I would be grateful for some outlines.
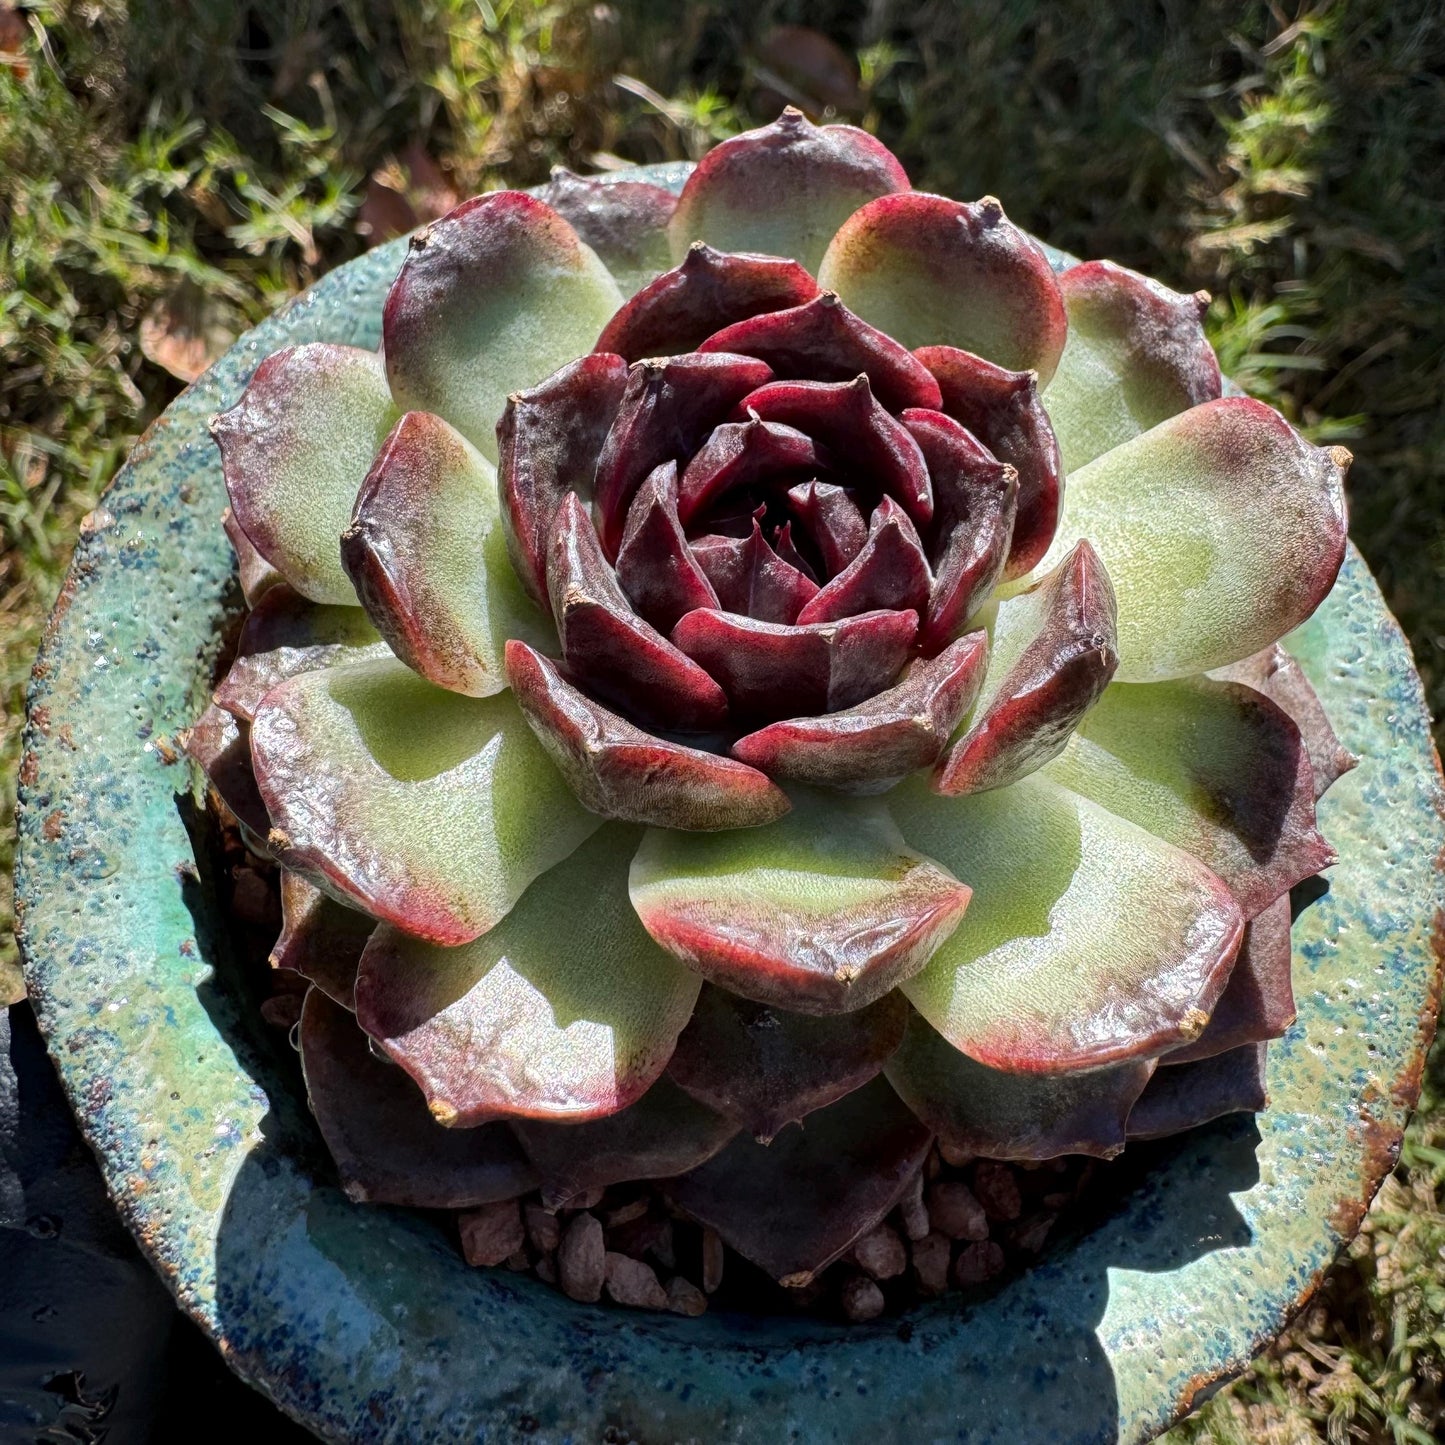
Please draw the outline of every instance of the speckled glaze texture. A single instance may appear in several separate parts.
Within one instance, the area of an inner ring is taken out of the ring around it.
[[[1327,793],[1319,816],[1341,859],[1293,935],[1300,1020],[1270,1053],[1270,1110],[1131,1151],[1140,1183],[1111,1216],[980,1305],[942,1301],[899,1321],[853,1326],[712,1314],[693,1320],[576,1305],[528,1277],[466,1268],[442,1226],[425,1216],[348,1204],[311,1126],[294,1059],[262,1030],[235,968],[213,892],[190,779],[170,740],[201,708],[221,637],[240,612],[231,553],[218,521],[224,486],[205,418],[235,401],[257,363],[278,346],[315,339],[376,345],[382,301],[405,242],[384,246],[338,271],[243,340],[149,430],[87,524],[35,670],[22,768],[18,892],[27,978],[55,1062],[124,1217],[180,1300],[243,1376],[324,1438],[373,1442],[598,1442],[604,1435],[657,1445],[679,1441],[1136,1442],[1151,1438],[1249,1360],[1313,1291],[1394,1161],[1437,1012],[1442,921],[1442,788],[1422,695],[1406,644],[1361,559],[1352,551],[1332,597],[1289,642],[1361,765]]]

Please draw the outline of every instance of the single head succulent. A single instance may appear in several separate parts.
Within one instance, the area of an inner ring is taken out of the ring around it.
[[[933,1140],[1005,1161],[1095,1154],[1261,1103],[1264,1045],[1292,1021],[1288,890],[1333,860],[1314,820],[1317,795],[1348,763],[1306,681],[1278,644],[1329,592],[1345,550],[1344,453],[1313,447],[1264,404],[1227,395],[1201,325],[1204,303],[1105,261],[1056,270],[991,197],[971,205],[913,190],[897,160],[866,133],[785,113],[776,123],[716,146],[681,192],[560,175],[538,195],[501,191],[470,200],[417,236],[384,305],[380,351],[313,343],[267,357],[237,405],[215,419],[249,613],[233,664],[189,745],[244,826],[283,869],[284,929],[273,960],[314,980],[300,1026],[306,1080],[323,1133],[357,1198],[455,1208],[542,1189],[554,1204],[614,1181],[666,1178],[672,1201],[781,1279],[802,1280],[847,1249],[894,1204]]]

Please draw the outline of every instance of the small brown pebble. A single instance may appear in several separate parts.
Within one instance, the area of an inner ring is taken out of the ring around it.
[[[926,1180],[931,1181],[937,1178],[942,1171],[943,1161],[935,1147],[928,1155],[925,1161],[923,1172]]]
[[[242,865],[233,870],[232,913],[241,923],[260,928],[278,928],[280,921],[279,897],[267,880],[255,869]]]
[[[606,1254],[601,1223],[594,1215],[584,1212],[571,1219],[563,1235],[557,1257],[559,1276],[563,1290],[569,1297],[582,1302],[595,1302],[600,1298],[605,1275]]]
[[[1029,1253],[1037,1253],[1041,1251],[1055,1222],[1055,1215],[1046,1213],[1033,1216],[1021,1222],[1013,1231],[1012,1240],[1017,1247]]]
[[[1005,1259],[1002,1247],[990,1239],[966,1245],[960,1252],[954,1263],[953,1272],[954,1281],[960,1288],[967,1288],[981,1284],[997,1276],[1005,1267]]]
[[[958,1181],[939,1181],[929,1187],[926,1197],[927,1208],[933,1228],[955,1239],[982,1240],[988,1237],[988,1223],[983,1208],[968,1186]]]
[[[558,1276],[555,1259],[550,1255],[543,1255],[537,1261],[534,1267],[534,1271],[537,1277],[547,1284],[556,1285]]]
[[[707,1297],[694,1283],[681,1276],[674,1276],[666,1287],[666,1308],[674,1313],[695,1317],[705,1312],[708,1304]]]
[[[289,1031],[300,1019],[302,1003],[301,998],[294,994],[286,993],[267,997],[260,1005],[260,1012],[263,1019],[270,1026]]]
[[[958,1148],[941,1140],[936,1144],[944,1163],[951,1167],[960,1168],[972,1163],[976,1156],[969,1152]]]
[[[668,1297],[652,1269],[641,1261],[616,1252],[607,1252],[603,1263],[608,1295],[617,1303],[628,1306],[664,1310],[668,1305]]]
[[[603,1217],[604,1226],[609,1229],[633,1222],[646,1214],[650,1206],[650,1200],[645,1196],[640,1196],[607,1210]]]
[[[913,1175],[905,1189],[899,1205],[899,1214],[904,1234],[911,1240],[919,1240],[929,1233],[930,1223],[923,1196],[924,1178],[921,1170]]]
[[[859,1266],[875,1280],[891,1279],[903,1273],[907,1266],[907,1251],[897,1232],[884,1223],[863,1236],[854,1248],[854,1257]]]
[[[974,1167],[973,1190],[986,1215],[992,1220],[1009,1221],[1017,1219],[1022,1211],[1022,1201],[1018,1182],[1013,1170],[1008,1164],[992,1160],[982,1160]]]
[[[920,1291],[927,1295],[937,1295],[943,1293],[947,1286],[952,1242],[942,1233],[930,1233],[912,1244],[912,1264]]]
[[[840,1298],[843,1311],[848,1319],[857,1322],[874,1319],[882,1313],[885,1303],[882,1291],[874,1281],[866,1276],[856,1275],[849,1278],[843,1286]]]
[[[472,1266],[493,1266],[506,1261],[522,1247],[525,1239],[519,1202],[510,1200],[483,1206],[460,1214],[458,1220],[464,1257]]]
[[[556,1214],[546,1210],[537,1202],[528,1202],[524,1208],[524,1218],[527,1237],[533,1248],[544,1254],[550,1254],[556,1250],[560,1242],[562,1231],[562,1225]]]
[[[724,1264],[724,1250],[721,1238],[712,1229],[704,1228],[702,1236],[701,1252],[702,1260],[702,1287],[707,1294],[715,1293],[722,1281]]]

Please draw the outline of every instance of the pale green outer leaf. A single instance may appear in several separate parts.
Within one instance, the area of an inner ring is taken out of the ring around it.
[[[1092,262],[1066,271],[1059,280],[1068,316],[1067,341],[1057,369],[1044,394],[1044,404],[1059,443],[1066,472],[1071,472],[1172,416],[1220,394],[1220,371],[1202,331],[1202,317],[1209,295],[1183,296],[1155,281],[1108,262]]]
[[[252,545],[299,592],[314,602],[355,605],[356,596],[340,558],[339,537],[349,522],[355,498],[379,446],[399,414],[391,396],[381,358],[376,352],[327,343],[315,343],[282,350],[263,361],[237,405],[213,419],[211,430],[220,447],[234,516]]]
[[[1230,397],[1197,406],[1126,442],[1069,477],[1060,527],[1038,573],[1046,572],[1085,537],[1096,547],[1114,587],[1118,608],[1118,681],[1145,682],[1192,675],[1247,657],[1276,640],[1308,617],[1331,587],[1343,557],[1345,534],[1343,471],[1348,455],[1315,447],[1298,435],[1278,413],[1248,398]]]
[[[1243,685],[1198,677],[1154,684],[1117,684],[1109,687],[1046,771],[1052,779],[1202,860],[1229,885],[1248,917],[1253,916],[1292,886],[1334,861],[1334,854],[1316,827],[1312,775],[1305,746],[1293,722],[1268,699]]]
[[[435,942],[458,944],[484,933],[504,917],[532,880],[570,854],[602,821],[582,808],[545,754],[508,692],[478,700],[436,688],[397,661],[381,660],[300,675],[268,693],[251,727],[251,744],[258,782],[273,825],[272,842],[282,859],[376,916]]]
[[[632,910],[627,891],[628,866],[642,829],[610,823],[531,885],[507,917],[480,939],[453,949],[429,944],[384,925],[362,961],[357,1008],[362,1024],[422,1087],[434,1115],[446,1123],[474,1124],[503,1115],[577,1121],[612,1114],[637,1099],[662,1072],[693,1009],[702,981],[652,942]]]
[[[384,312],[384,350],[393,393],[402,408],[435,412],[455,426],[493,463],[497,457],[495,430],[509,394],[533,386],[566,363],[590,351],[605,325],[623,302],[622,292],[604,264],[559,215],[532,197],[508,190],[475,198],[436,223],[417,241],[389,295]]]
[[[738,993],[802,1012],[836,1012],[864,1006],[921,966],[962,915],[969,891],[932,860],[908,847],[881,801],[824,796],[800,789],[792,794],[794,810],[778,822],[752,829],[703,834],[649,829],[633,861],[630,884],[633,905],[654,938],[706,976]]]
[[[542,648],[556,647],[555,630],[525,592],[508,558],[494,468],[460,433],[434,414],[409,413],[393,428],[362,491],[353,520],[343,540],[343,552],[364,606],[397,655],[437,685],[475,696],[487,696],[506,688],[503,653],[508,638],[522,638]]]
[[[888,799],[904,835],[975,889],[969,912],[924,970],[901,986],[922,1016],[957,1048],[993,1068],[1051,1073],[1151,1054],[1198,1036],[1226,979],[1243,931],[1242,913],[1220,880],[1195,859],[1037,774],[1006,788],[957,798],[940,797],[919,777],[906,780]]]

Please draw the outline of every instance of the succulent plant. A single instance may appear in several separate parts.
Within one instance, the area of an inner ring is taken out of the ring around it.
[[[1279,639],[1308,617],[1332,585],[1345,550],[1344,452],[1316,449],[1264,404],[1227,394],[1201,325],[1204,303],[1105,261],[1055,268],[991,197],[971,204],[914,191],[893,155],[866,133],[784,116],[715,147],[680,192],[559,175],[538,195],[503,190],[470,200],[416,237],[384,305],[380,351],[318,342],[268,356],[235,407],[215,418],[248,614],[235,660],[189,744],[245,830],[283,869],[284,928],[272,960],[313,980],[300,1027],[305,1078],[322,1131],[355,1198],[456,1208],[541,1190],[552,1204],[617,1180],[664,1179],[675,1204],[785,1281],[805,1280],[879,1221],[937,1138],[958,1150],[1005,1161],[1097,1154],[1262,1103],[1263,1045],[1291,1022],[1289,889],[1333,861],[1315,822],[1316,796],[1351,762]]]

